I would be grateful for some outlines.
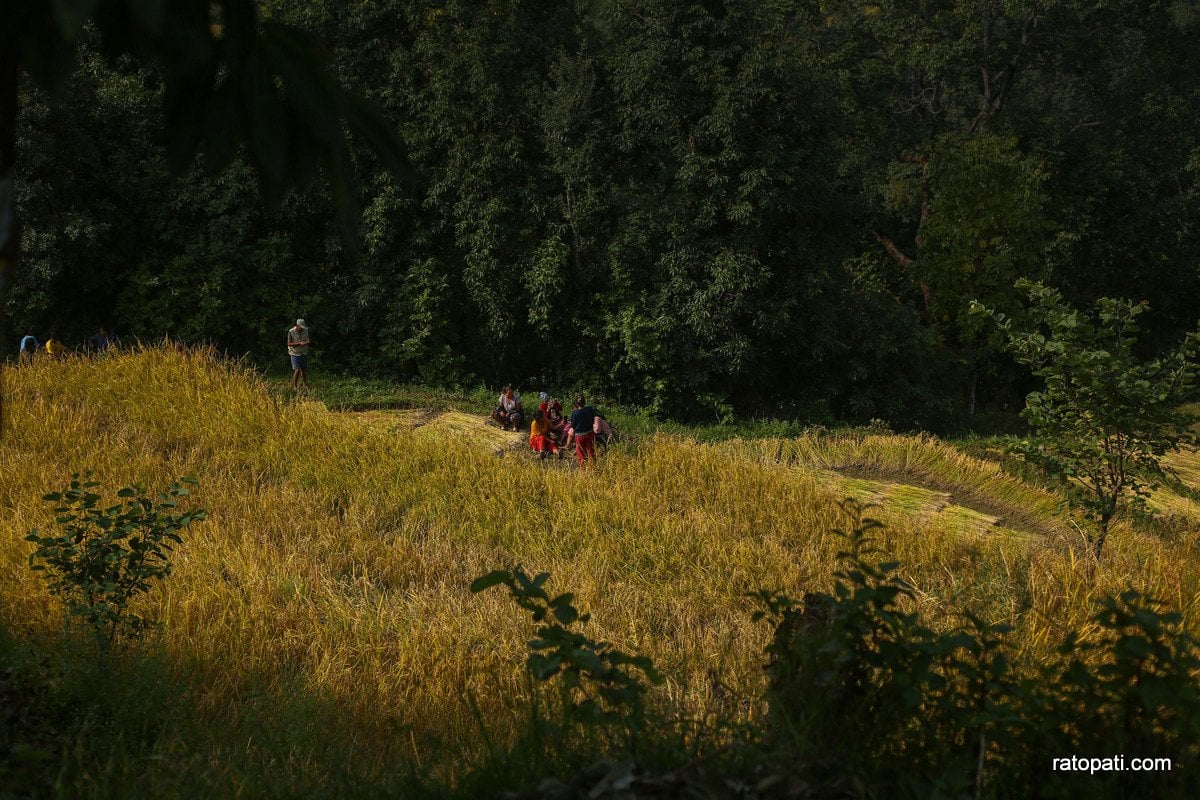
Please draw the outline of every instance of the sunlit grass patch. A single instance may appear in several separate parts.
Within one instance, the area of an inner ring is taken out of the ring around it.
[[[255,374],[204,353],[149,350],[100,359],[44,362],[10,371],[5,380],[6,431],[0,447],[0,624],[22,635],[45,636],[60,628],[60,612],[26,562],[25,531],[52,521],[42,494],[63,484],[73,470],[92,469],[107,488],[138,481],[154,488],[188,472],[200,481],[194,500],[210,512],[178,549],[175,572],[138,610],[162,621],[162,644],[177,675],[188,675],[189,701],[216,732],[228,723],[270,759],[268,727],[287,723],[258,700],[297,692],[297,686],[337,713],[354,748],[352,769],[380,776],[399,763],[466,764],[488,749],[467,697],[473,697],[495,740],[504,741],[525,724],[524,642],[531,632],[503,597],[468,593],[472,578],[512,562],[551,572],[555,586],[574,591],[593,616],[591,634],[652,657],[668,679],[649,701],[691,719],[756,720],[761,712],[763,626],[751,624],[744,591],[771,586],[797,593],[830,585],[845,496],[878,501],[886,541],[926,609],[950,616],[964,609],[1016,626],[1024,655],[1046,652],[1064,629],[1090,616],[1092,596],[1131,584],[1180,607],[1195,630],[1198,583],[1194,540],[1166,541],[1124,525],[1093,575],[1086,569],[1062,499],[930,437],[827,435],[709,445],[671,435],[645,435],[636,448],[613,448],[593,470],[550,469],[532,459],[494,455],[525,447],[525,435],[490,428],[481,415],[440,409],[336,414],[317,402],[274,397]],[[231,742],[184,732],[219,758]],[[331,752],[315,748],[310,758],[332,771]],[[320,728],[321,712],[309,709],[306,724]]]
[[[454,411],[436,411],[428,414],[428,420],[418,426],[422,441],[434,443],[441,441],[453,440],[482,448],[491,453],[499,453],[520,448],[527,444],[528,431],[506,431],[488,424],[485,416]]]

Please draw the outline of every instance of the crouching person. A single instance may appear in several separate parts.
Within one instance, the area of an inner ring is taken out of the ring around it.
[[[556,443],[551,424],[546,418],[543,412],[539,409],[536,413],[532,422],[529,442],[532,449],[539,454],[539,458],[544,459],[553,454],[557,454],[561,458],[562,452]]]
[[[523,422],[523,410],[520,396],[515,394],[511,385],[506,385],[499,398],[497,407],[492,414],[492,419],[505,430],[518,430]]]
[[[559,442],[564,441],[567,422],[560,402],[545,392],[541,392],[539,408],[542,412]]]
[[[593,427],[596,443],[601,445],[606,448],[612,441],[614,436],[614,432],[611,426],[605,417],[597,411],[594,418]]]

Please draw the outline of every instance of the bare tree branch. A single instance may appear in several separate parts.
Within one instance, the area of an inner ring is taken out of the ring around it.
[[[882,244],[885,251],[894,261],[906,271],[910,273],[909,277],[916,277],[911,275],[911,268],[916,261],[904,253],[890,237],[880,231],[876,230],[872,232],[876,239]],[[922,294],[925,312],[928,312],[931,302],[931,289],[924,280],[916,279]]]
[[[1036,8],[1028,14],[1024,21],[1020,39],[1016,49],[1006,65],[997,73],[993,75],[987,65],[988,56],[991,48],[992,27],[994,20],[987,0],[982,0],[984,18],[983,35],[983,64],[981,64],[982,98],[980,113],[972,123],[971,132],[975,131],[988,119],[1001,111],[1011,91],[1022,63],[1022,57],[1032,42],[1034,33],[1039,17],[1039,12]]]

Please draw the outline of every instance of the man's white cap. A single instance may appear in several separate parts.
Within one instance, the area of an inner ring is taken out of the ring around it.
[[[296,326],[299,327],[303,328],[307,327],[304,319],[297,319],[296,322]]]

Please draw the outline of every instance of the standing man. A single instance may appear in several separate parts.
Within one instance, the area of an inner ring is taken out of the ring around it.
[[[309,383],[307,377],[307,363],[310,340],[309,330],[304,319],[297,319],[294,327],[288,330],[287,342],[288,352],[293,370],[292,385],[294,391],[298,391],[298,381],[302,381],[306,392],[309,388]]]
[[[595,446],[595,434],[593,430],[596,414],[595,409],[587,404],[583,395],[578,395],[574,402],[574,409],[570,417],[570,422],[574,435],[577,461],[581,468],[585,467],[588,459],[596,461]]]

